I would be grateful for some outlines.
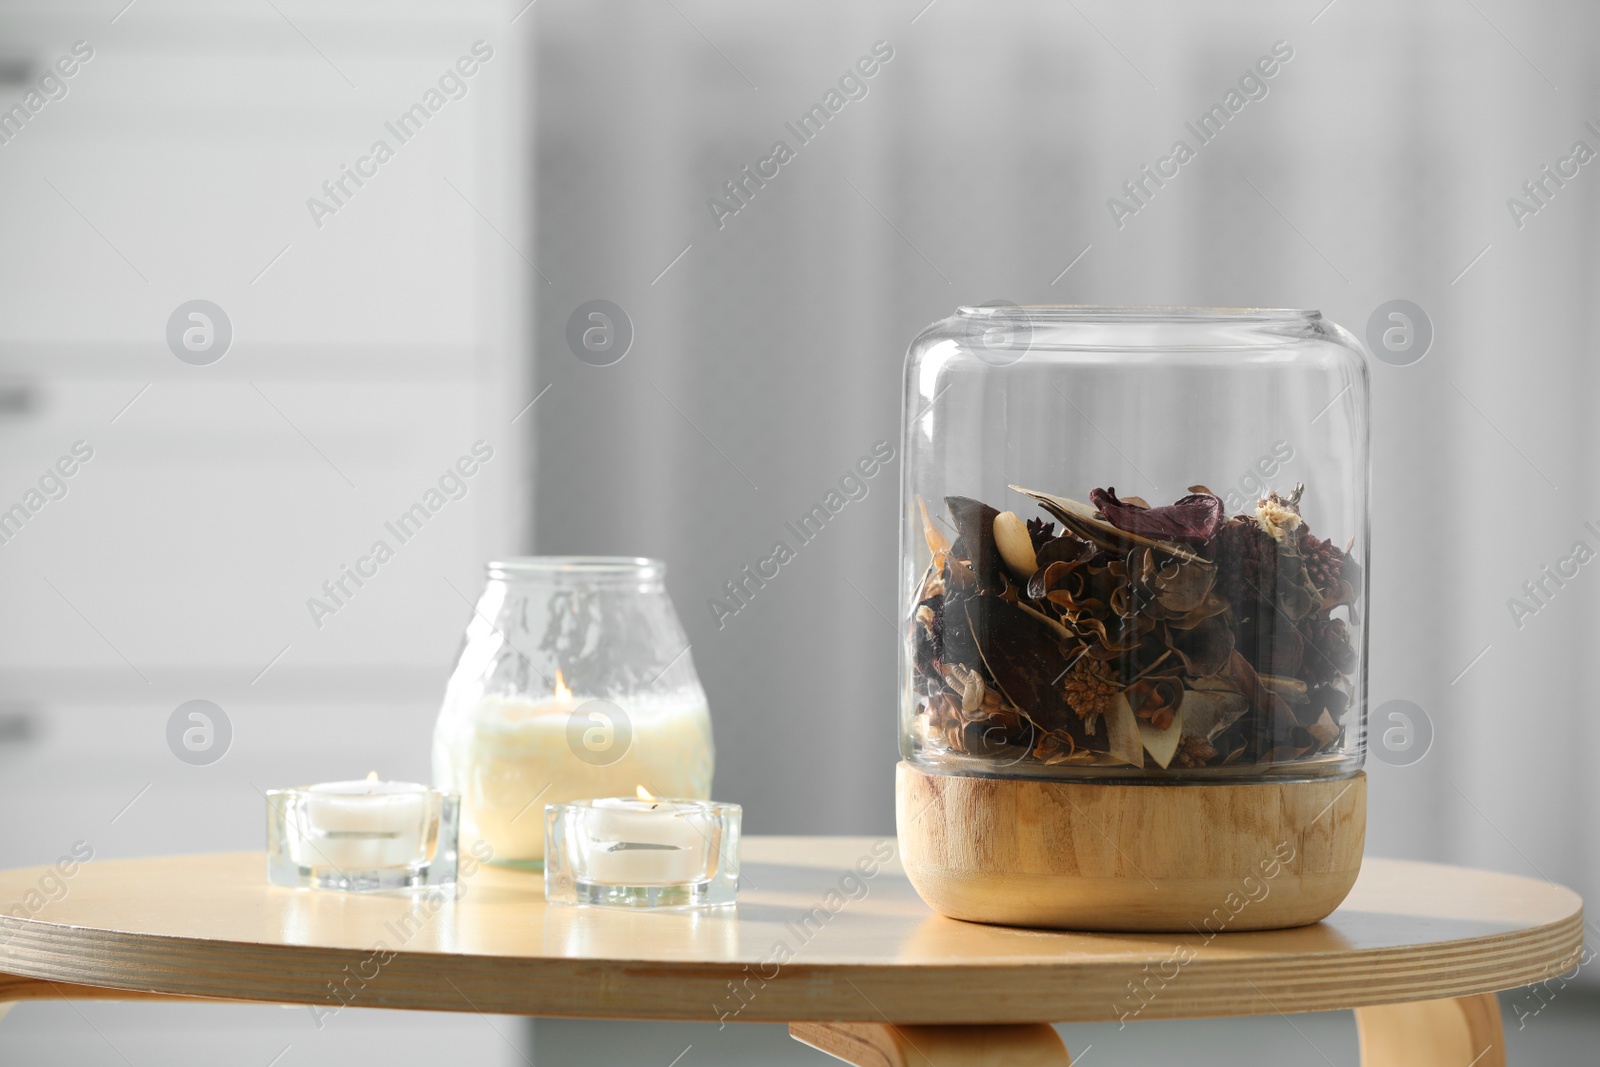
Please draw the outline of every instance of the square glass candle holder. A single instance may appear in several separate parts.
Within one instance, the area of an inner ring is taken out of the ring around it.
[[[368,780],[268,791],[268,876],[272,885],[356,892],[425,888],[455,884],[457,876],[459,795],[419,785]]]
[[[559,904],[584,904],[631,908],[681,908],[731,905],[736,901],[740,867],[739,850],[742,810],[739,805],[692,799],[611,798],[546,805],[545,886],[547,901]]]

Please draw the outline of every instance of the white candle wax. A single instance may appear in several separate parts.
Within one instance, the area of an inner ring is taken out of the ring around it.
[[[706,877],[708,856],[712,852],[713,820],[706,808],[692,800],[642,800],[630,798],[595,799],[583,822],[587,840],[582,843],[586,858],[587,880],[601,884],[637,886],[682,884]]]
[[[544,832],[542,815],[544,804],[632,794],[639,784],[660,796],[709,797],[712,766],[710,719],[702,697],[673,693],[631,699],[626,707],[632,742],[612,763],[582,758],[569,736],[571,714],[587,701],[570,695],[537,699],[489,697],[471,714],[441,724],[434,743],[434,784],[462,795],[462,839],[484,839],[501,862],[537,862],[543,859]]]
[[[301,808],[300,839],[291,850],[293,860],[303,866],[361,870],[407,866],[423,858],[429,788],[421,784],[368,780],[325,783],[308,788]]]

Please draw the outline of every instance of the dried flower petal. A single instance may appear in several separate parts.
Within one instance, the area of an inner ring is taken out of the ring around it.
[[[1286,499],[1274,491],[1257,503],[1256,518],[1262,529],[1278,543],[1287,544],[1292,540],[1299,540],[1291,536],[1302,526],[1303,520],[1299,512],[1299,503],[1304,487],[1298,484],[1295,489]]]
[[[1225,520],[1225,512],[1221,499],[1207,493],[1190,494],[1167,506],[1152,508],[1144,508],[1135,503],[1118,500],[1114,488],[1096,489],[1090,492],[1091,501],[1108,522],[1119,530],[1144,536],[1197,545],[1204,544],[1214,536]]]
[[[1157,730],[1164,730],[1172,725],[1181,703],[1183,691],[1181,683],[1170,677],[1145,678],[1129,686],[1126,692],[1128,703],[1138,718],[1148,722]]]
[[[1049,731],[1041,734],[1031,754],[1049,767],[1070,760],[1078,750],[1077,746],[1070,734],[1063,731]]]
[[[1169,716],[1164,726],[1149,722],[1141,718],[1138,723],[1142,745],[1149,758],[1164,770],[1168,767],[1177,751],[1182,736],[1183,720],[1181,705],[1175,717]]]

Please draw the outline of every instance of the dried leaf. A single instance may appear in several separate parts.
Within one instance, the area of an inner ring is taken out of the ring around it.
[[[984,591],[1001,589],[1000,567],[1001,561],[993,535],[993,523],[999,512],[988,505],[970,498],[951,496],[944,499],[958,533],[958,543],[952,546],[953,555],[968,561],[978,581],[979,590]]]
[[[1188,682],[1188,687],[1193,690],[1216,692],[1237,693],[1238,689],[1232,679],[1226,676],[1208,676],[1194,679]]]
[[[1003,695],[1045,730],[1066,730],[1082,741],[1085,737],[1080,719],[1070,710],[1059,682],[1072,664],[1056,634],[1037,615],[995,597],[985,596],[970,601],[965,605],[966,617],[988,673]]]
[[[1094,544],[1076,537],[1066,535],[1047,540],[1036,552],[1036,562],[1038,567],[1042,568],[1056,562],[1079,563],[1087,562],[1095,556],[1098,550]]]
[[[947,594],[943,606],[939,650],[939,659],[946,664],[957,664],[971,668],[982,668],[982,659],[972,633],[965,606],[973,597]]]
[[[1137,601],[1142,608],[1153,610],[1162,618],[1175,618],[1184,616],[1205,604],[1215,582],[1217,568],[1207,561],[1187,560],[1161,555],[1141,545],[1132,550],[1127,556],[1127,567]]]
[[[1316,716],[1327,713],[1336,721],[1341,720],[1350,703],[1348,695],[1336,687],[1330,685],[1316,688],[1310,691],[1307,708],[1302,709],[1302,714]]]
[[[943,558],[948,555],[951,546],[949,541],[944,534],[931,519],[926,503],[919,494],[916,499],[923,525],[925,541],[934,560],[935,568],[942,566]]]
[[[1288,719],[1293,722],[1293,717],[1286,703],[1275,693],[1263,684],[1259,676],[1242,654],[1236,649],[1230,659],[1230,673],[1240,692],[1244,694],[1253,706],[1271,719]]]
[[[1235,648],[1233,629],[1219,618],[1212,617],[1191,628],[1185,629],[1170,625],[1164,631],[1167,644],[1178,654],[1189,676],[1197,678],[1220,674],[1228,668]]]
[[[1116,761],[1135,767],[1142,767],[1144,760],[1144,748],[1137,720],[1125,696],[1120,693],[1113,697],[1104,717],[1109,748],[1107,755]]]
[[[1185,736],[1212,740],[1236,721],[1248,710],[1248,701],[1243,694],[1233,691],[1206,691],[1186,689],[1180,708]]]
[[[1304,562],[1297,551],[1286,550],[1281,546],[1276,556],[1277,566],[1276,598],[1278,608],[1291,620],[1300,621],[1321,605],[1323,597],[1304,566]]]
[[[1212,564],[1200,562],[1188,562],[1174,559],[1156,570],[1153,583],[1157,593],[1156,601],[1167,614],[1181,616],[1193,611],[1205,604],[1215,582],[1216,570]]]
[[[1325,709],[1319,718],[1312,726],[1308,727],[1308,731],[1317,742],[1319,746],[1325,746],[1331,743],[1341,734],[1342,730],[1333,720]]]
[[[1308,688],[1305,682],[1300,679],[1278,675],[1260,674],[1259,677],[1262,683],[1285,701],[1292,704],[1305,704],[1308,699]]]
[[[1059,637],[1075,647],[1081,643],[1076,635],[1069,630],[1061,623],[1028,604],[1018,600],[1015,605],[1033,616],[1056,632]]]

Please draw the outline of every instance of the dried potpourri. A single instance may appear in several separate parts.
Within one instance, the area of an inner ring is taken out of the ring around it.
[[[918,499],[932,561],[917,591],[910,632],[919,737],[933,751],[1018,764],[1197,769],[1312,760],[1338,750],[1358,655],[1342,612],[1354,623],[1361,574],[1349,550],[1313,536],[1299,512],[1303,485],[1284,498],[1274,492],[1259,502],[1254,515],[1226,516],[1221,500],[1201,485],[1170,506],[1154,507],[1109,488],[1090,491],[1091,505],[1013,486],[1036,501],[1053,520],[1027,519],[963,496],[945,498],[955,540],[947,539]]]

